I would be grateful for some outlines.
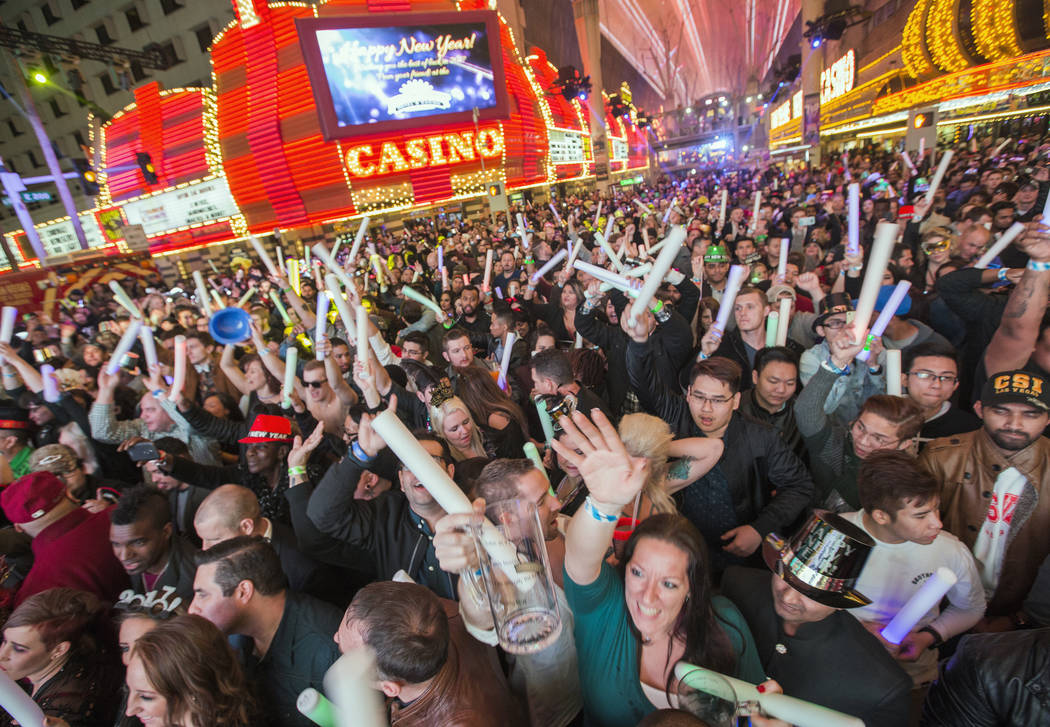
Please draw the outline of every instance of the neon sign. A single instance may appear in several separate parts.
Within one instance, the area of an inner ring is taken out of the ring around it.
[[[403,142],[386,141],[380,144],[363,144],[349,148],[344,157],[346,168],[352,177],[365,178],[426,168],[457,164],[478,159],[492,159],[501,157],[505,147],[502,132],[497,128],[480,129],[476,134],[472,131],[411,138]]]
[[[820,81],[820,100],[821,106],[853,90],[856,76],[855,61],[855,51],[851,48],[847,53],[821,72]]]
[[[773,110],[770,114],[770,124],[771,128],[776,128],[787,123],[791,120],[791,101],[787,100]]]

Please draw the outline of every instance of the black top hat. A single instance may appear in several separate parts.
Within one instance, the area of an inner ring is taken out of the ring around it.
[[[854,310],[851,298],[847,293],[831,293],[823,298],[820,303],[821,313],[812,323],[812,329],[815,333],[817,326],[823,325],[825,320],[831,316],[837,314],[849,312]]]
[[[764,559],[768,567],[796,590],[815,601],[834,608],[855,608],[868,605],[871,601],[854,588],[875,542],[868,534],[834,512],[817,509],[805,525],[787,541],[772,532],[766,536],[762,546]]]

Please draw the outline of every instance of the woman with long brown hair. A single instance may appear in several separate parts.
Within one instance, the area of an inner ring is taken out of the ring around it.
[[[528,429],[527,421],[520,407],[500,389],[490,374],[478,368],[470,367],[461,370],[458,385],[458,394],[470,411],[486,442],[490,443],[500,457],[520,458]]]
[[[259,716],[242,670],[232,650],[217,627],[202,617],[185,614],[156,625],[153,629],[139,637],[132,648],[127,674],[128,699],[126,715],[138,717],[146,727],[252,727]]]

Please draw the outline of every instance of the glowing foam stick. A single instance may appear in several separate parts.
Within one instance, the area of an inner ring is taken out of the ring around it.
[[[718,224],[719,232],[720,235],[721,228],[724,226],[726,218],[726,212],[728,197],[728,189],[723,189],[721,198],[719,218]]]
[[[186,352],[186,337],[182,335],[175,336],[174,349],[173,381],[172,389],[169,395],[169,400],[176,401],[182,390],[185,384],[187,359]]]
[[[547,447],[549,447],[554,439],[553,421],[547,408],[546,400],[537,397],[535,404]]]
[[[913,164],[909,154],[905,151],[901,151],[899,154],[910,172],[910,176],[914,176],[917,172]]]
[[[847,254],[854,255],[858,254],[860,250],[860,186],[856,183],[848,185],[848,233]]]
[[[507,380],[513,346],[517,338],[517,334],[512,331],[507,333],[507,338],[502,353],[501,367],[497,381],[498,386],[504,391],[508,391]]]
[[[911,286],[910,281],[900,281],[895,288],[870,330],[865,347],[857,356],[858,360],[867,361],[871,352],[870,346],[875,338],[882,336],[890,321],[907,295]]]
[[[207,290],[204,284],[203,277],[200,271],[193,271],[192,276],[195,283],[198,305],[206,316],[210,317],[212,313]]]
[[[978,269],[985,269],[997,256],[1001,254],[1010,243],[1018,236],[1025,231],[1025,224],[1016,221],[980,258],[974,267]],[[1044,215],[1043,219],[1046,220],[1046,210],[1044,210]]]
[[[630,278],[638,278],[643,276],[651,270],[653,265],[650,261],[643,264],[627,270],[624,272],[624,276]]]
[[[778,324],[775,343],[778,346],[785,346],[787,342],[788,334],[790,323],[790,311],[792,303],[792,298],[785,297],[779,300],[779,311]]]
[[[41,709],[28,693],[24,690],[4,672],[0,672],[0,705],[19,725],[34,726],[43,725],[45,716]]]
[[[307,688],[302,691],[296,701],[296,707],[298,711],[319,727],[337,727],[337,714],[335,706],[324,695],[312,688]]]
[[[844,152],[842,155],[842,160],[844,175],[847,181],[851,180],[851,175],[849,170],[848,159],[848,152]]]
[[[888,395],[897,396],[902,396],[902,380],[901,376],[902,370],[902,353],[900,349],[888,349],[885,351],[886,357],[886,365],[885,370]]]
[[[381,258],[377,255],[373,255],[371,259],[373,268],[376,278],[376,282],[381,288],[386,286],[386,275],[383,269]]]
[[[554,204],[549,202],[549,206],[559,226],[563,224],[562,218],[560,216]]]
[[[599,221],[603,205],[603,201],[599,200],[596,211],[594,221],[593,227],[597,230],[598,229]]]
[[[356,336],[357,356],[367,372],[368,370],[370,361],[368,336],[369,326],[368,311],[362,306],[358,306],[355,311],[356,315],[357,338]]]
[[[594,236],[596,241],[598,242],[599,246],[616,270],[622,272],[624,267],[615,254],[602,234],[595,231]]]
[[[254,295],[257,291],[257,289],[253,287],[247,290],[242,297],[238,300],[238,307],[243,307]]]
[[[949,149],[945,151],[942,156],[925,197],[925,202],[928,208],[933,202],[935,194],[947,170],[949,164],[953,155],[953,151]]]
[[[220,271],[219,270],[211,259],[206,260],[213,271],[216,275],[221,275]]]
[[[356,323],[349,306],[340,289],[338,280],[334,274],[329,273],[324,278],[329,298],[336,308],[339,316],[349,337],[356,339],[357,335]],[[404,290],[408,290],[407,286]]]
[[[615,216],[610,215],[607,221],[604,237],[607,241],[611,241],[611,237],[615,223]],[[616,256],[617,261],[619,261],[619,255]]]
[[[314,257],[324,263],[330,272],[335,274],[344,287],[349,289],[353,289],[353,283],[342,268],[336,263],[323,243],[318,243],[313,246]]]
[[[43,385],[43,396],[45,401],[49,403],[55,403],[59,401],[61,396],[58,386],[54,367],[48,364],[43,364],[40,369]]]
[[[566,262],[565,269],[567,273],[571,269],[573,264],[580,252],[583,246],[582,240],[576,239],[575,244],[571,244],[571,249]]]
[[[288,279],[289,283],[297,295],[301,295],[301,286],[299,264],[299,260],[296,258],[292,258],[287,261]]]
[[[908,600],[897,614],[880,633],[889,643],[900,644],[928,612],[936,606],[957,581],[956,573],[941,565]]]
[[[546,470],[543,464],[537,448],[535,444],[531,442],[528,442],[523,445],[523,452],[526,458],[530,460],[537,469],[544,474],[545,478],[547,475]]]
[[[2,310],[2,318],[0,318],[0,342],[10,344],[13,336],[18,312],[16,307],[4,306]],[[4,359],[0,356],[0,364]]]
[[[278,267],[283,273],[287,274],[287,267],[286,267],[284,250],[282,245],[279,244],[275,246],[277,257],[277,263]]]
[[[752,228],[757,229],[759,211],[761,204],[761,190],[755,191],[755,196],[752,219]]]
[[[292,321],[276,290],[271,288],[269,292],[269,297],[274,304],[285,326],[292,326]]]
[[[335,706],[335,727],[385,727],[389,726],[382,694],[371,686],[377,681],[374,654],[366,647],[348,650],[330,667],[324,678],[324,685]]]
[[[226,307],[219,292],[215,290],[211,290],[211,295],[216,304],[216,309],[221,309]]]
[[[996,157],[1011,140],[1008,138],[999,144],[992,155]]]
[[[490,283],[493,261],[493,251],[491,248],[486,251],[486,258],[483,282],[483,289],[487,292],[490,288]]]
[[[437,248],[437,264],[439,269],[444,269],[444,262],[443,245],[439,245]]]
[[[790,242],[791,242],[789,238],[782,238],[781,243],[778,263],[777,276],[777,282],[783,283],[786,277],[786,268]]]
[[[546,263],[538,270],[530,276],[530,284],[534,285],[551,270],[562,262],[561,261],[567,257],[568,253],[568,249],[562,248]]]
[[[314,339],[315,347],[315,356],[316,360],[323,360],[325,357],[320,348],[321,340],[325,333],[327,322],[327,316],[329,308],[329,298],[326,292],[319,291],[317,295],[315,331]]]
[[[776,342],[776,338],[779,322],[779,313],[776,311],[770,311],[767,315],[766,326],[765,347],[769,348],[774,346]]]
[[[766,715],[802,727],[865,727],[862,719],[783,694],[761,693],[751,683],[681,661],[675,665],[675,676],[689,687],[721,697],[726,698],[724,686],[727,682],[733,691],[736,702],[750,701],[757,702]]]
[[[250,238],[250,242],[260,259],[271,275],[278,276],[278,271],[273,261],[265,249],[261,241],[254,236]]]
[[[370,217],[366,215],[362,219],[355,237],[355,239],[350,251],[348,262],[356,261],[359,250],[367,232]]]
[[[108,285],[112,291],[117,302],[129,312],[133,317],[142,318],[142,312],[122,287],[119,282],[115,280],[111,280]]]
[[[647,216],[652,214],[652,210],[646,205],[639,200],[636,197],[633,201],[638,208],[643,217]]]
[[[583,348],[584,339],[582,335],[578,331],[575,336],[574,347],[575,349],[579,349]]]
[[[140,331],[139,336],[143,348],[147,370],[158,364],[156,349],[152,328],[147,325],[143,325]]]
[[[637,289],[637,281],[630,279],[618,274],[600,267],[583,261],[578,260],[573,264],[575,269],[588,274],[616,288],[626,292]]]
[[[521,213],[517,213],[518,227],[521,240],[521,244],[524,250],[528,250],[530,246],[530,241],[531,235],[527,233],[527,228],[525,224],[524,218]]]
[[[897,239],[898,223],[880,222],[876,229],[874,240],[867,263],[865,274],[854,317],[855,323],[855,342],[860,343],[864,340],[879,291],[882,286],[882,280]]]
[[[283,402],[282,406],[286,408],[291,407],[293,403],[292,398],[296,376],[298,360],[298,349],[294,346],[288,346],[286,350],[285,359],[285,370],[282,393],[283,398]]]
[[[730,316],[732,315],[735,298],[748,270],[747,266],[733,265],[730,269],[724,293],[720,302],[719,311],[714,327],[718,330],[720,335],[724,333]]]
[[[686,237],[686,229],[681,226],[675,226],[664,241],[665,245],[659,254],[644,282],[635,302],[632,306],[632,311],[629,322],[632,327],[636,324],[639,311],[647,310],[654,294],[671,268]]]
[[[121,360],[131,349],[139,334],[142,324],[141,319],[132,319],[128,327],[121,338],[117,346],[106,367],[106,372],[110,375],[116,374],[120,367]]]

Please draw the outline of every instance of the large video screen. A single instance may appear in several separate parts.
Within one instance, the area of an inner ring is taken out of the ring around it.
[[[331,140],[408,128],[471,121],[476,111],[478,120],[506,118],[508,106],[497,17],[494,11],[466,11],[449,13],[298,19],[296,24],[325,138]]]

